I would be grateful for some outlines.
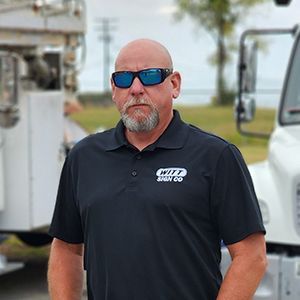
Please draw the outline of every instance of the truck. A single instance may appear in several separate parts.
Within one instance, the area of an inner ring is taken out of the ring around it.
[[[235,111],[237,129],[241,134],[254,137],[269,138],[267,160],[255,163],[248,166],[251,174],[254,186],[258,199],[266,231],[266,243],[268,263],[267,271],[255,294],[254,299],[258,300],[300,300],[300,83],[300,26],[286,29],[258,29],[248,30],[243,33],[240,40],[240,47],[238,73],[238,99]],[[281,92],[280,103],[276,111],[276,116],[273,129],[271,133],[250,130],[247,124],[255,119],[255,113],[256,101],[255,96],[256,86],[257,40],[264,36],[279,35],[290,35],[293,39],[293,44],[283,86]],[[230,257],[227,251],[222,249],[223,259],[220,270],[225,271],[230,262]],[[276,5],[288,5],[290,0],[276,0]]]
[[[15,234],[23,241],[30,245],[41,246],[51,242],[51,238],[46,234],[51,220],[55,202],[58,182],[62,165],[70,143],[64,135],[64,103],[75,96],[77,89],[77,77],[83,63],[85,54],[86,7],[84,0],[0,0],[0,234]],[[0,274],[19,268],[20,264],[8,262],[5,256],[0,254]]]

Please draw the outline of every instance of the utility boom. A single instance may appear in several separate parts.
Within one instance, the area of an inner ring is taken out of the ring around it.
[[[52,241],[46,234],[53,210],[60,171],[65,156],[63,103],[77,91],[77,76],[83,62],[85,53],[84,36],[86,24],[85,15],[85,3],[81,0],[43,1],[30,1],[26,0],[12,1],[0,0],[0,233],[15,233],[24,241],[32,245],[41,245]],[[0,259],[0,274],[6,272],[9,268],[2,255]]]

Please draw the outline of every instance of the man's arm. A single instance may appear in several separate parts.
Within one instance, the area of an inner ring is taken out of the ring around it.
[[[248,300],[252,298],[266,270],[267,264],[266,251],[264,235],[261,233],[256,233],[250,235],[241,241],[227,246],[231,256],[232,262],[226,274],[218,295],[217,300]]]
[[[54,238],[51,248],[49,261],[48,272],[48,278],[49,290],[50,296],[52,300],[74,300],[81,299],[83,282],[83,244],[73,244],[67,243],[61,240]]]

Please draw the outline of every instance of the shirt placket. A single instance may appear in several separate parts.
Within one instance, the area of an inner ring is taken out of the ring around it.
[[[129,178],[128,191],[134,192],[136,191],[138,187],[138,183],[140,179],[141,173],[141,168],[142,160],[143,156],[141,152],[136,152],[132,158],[132,162],[129,171]]]

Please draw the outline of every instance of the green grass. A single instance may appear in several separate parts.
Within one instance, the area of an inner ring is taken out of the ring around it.
[[[0,245],[0,254],[6,255],[9,260],[18,261],[36,261],[40,260],[43,261],[47,259],[49,255],[50,246],[49,245],[41,247],[31,247],[27,245],[22,242],[14,235],[10,235],[8,239]]]
[[[187,122],[195,125],[209,132],[216,134],[237,145],[241,151],[247,163],[257,162],[265,159],[267,155],[267,140],[246,137],[242,136],[237,132],[233,115],[233,107],[200,106],[192,107],[177,106],[176,108],[180,111],[182,118]],[[115,126],[119,119],[119,114],[115,107],[87,107],[81,112],[72,115],[72,118],[81,124],[88,132],[93,132],[100,127],[110,128]],[[49,250],[49,246],[37,248],[27,246],[20,241],[15,236],[11,236],[7,241],[0,246],[0,252],[7,255],[11,259],[25,260],[36,259],[44,259],[48,257]],[[250,129],[257,131],[266,130],[270,131],[274,123],[275,110],[265,109],[261,109],[257,112],[255,121],[249,125]]]
[[[179,110],[183,119],[188,123],[195,125],[207,131],[220,136],[238,146],[243,154],[247,163],[251,163],[265,159],[267,154],[267,140],[242,136],[237,132],[234,118],[233,107],[219,107],[208,105],[206,106],[176,106],[175,108]],[[87,107],[82,112],[72,115],[72,118],[81,124],[84,128],[90,132],[94,132],[98,127],[113,128],[119,119],[119,114],[114,106],[110,107]],[[274,123],[275,111],[271,109],[261,109],[256,112],[256,119],[248,126],[250,130],[261,131],[270,131]]]
[[[99,128],[100,127],[111,128],[115,126],[119,119],[119,114],[115,107],[111,106],[105,106],[101,107],[99,106],[95,107],[91,106],[90,107],[86,107],[82,112],[76,113],[72,115],[72,119],[76,120],[84,128],[89,132],[93,132]]]

